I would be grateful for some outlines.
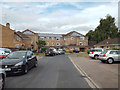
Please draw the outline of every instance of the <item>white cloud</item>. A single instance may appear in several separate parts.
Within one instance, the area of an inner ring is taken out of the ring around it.
[[[10,9],[4,7],[2,15],[3,15],[2,20],[3,18],[3,24],[10,22],[13,29],[20,30],[30,29],[36,32],[41,32],[58,33],[66,33],[73,30],[79,31],[80,33],[85,34],[90,30],[95,28],[99,23],[100,18],[104,18],[107,14],[113,15],[112,16],[117,18],[118,13],[117,10],[117,3],[115,2],[110,3],[101,5],[100,5],[96,7],[90,7],[85,9],[81,11],[82,10],[61,10],[55,11],[51,13],[41,14],[38,13],[43,12],[44,12],[45,9],[53,6],[59,4],[57,3],[48,3],[41,5],[35,5],[32,7],[28,4],[26,3],[24,6],[24,8],[20,5],[19,6],[21,9],[17,11],[16,11],[8,10]],[[75,7],[81,8],[81,5],[73,3],[70,4],[77,6]],[[26,7],[31,7],[27,9],[25,9],[25,8]],[[8,6],[10,6],[9,4]]]

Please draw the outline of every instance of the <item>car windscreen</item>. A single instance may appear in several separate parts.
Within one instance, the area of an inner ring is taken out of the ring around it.
[[[25,58],[26,54],[26,52],[13,52],[9,54],[6,58],[7,59],[21,59]]]
[[[90,50],[90,52],[102,52],[102,50],[100,49],[92,49],[94,50]]]

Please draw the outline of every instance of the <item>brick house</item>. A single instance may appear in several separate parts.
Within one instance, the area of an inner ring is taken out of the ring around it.
[[[20,47],[24,47],[22,48],[26,49],[30,48],[31,50],[31,48],[35,50],[37,50],[37,47],[36,42],[38,39],[38,35],[35,33],[29,30],[26,30],[22,32],[18,31],[17,33],[16,31],[11,29],[10,26],[9,22],[8,24],[7,22],[6,26],[4,26],[0,24],[0,47],[5,48],[9,48],[13,50],[15,49],[19,49]],[[29,32],[33,34],[32,35],[30,34],[29,33]]]
[[[70,32],[66,34],[49,34],[45,33],[47,34],[43,33],[39,33],[39,39],[45,40],[47,44],[46,47],[52,47],[59,48],[63,48],[67,51],[74,51],[72,50],[77,49],[81,51],[86,51],[87,50],[88,42],[88,38],[85,36],[75,31],[71,31],[73,32]]]
[[[45,40],[47,45],[45,47],[49,48],[50,47],[59,48],[63,48],[69,51],[74,51],[72,50],[77,49],[81,51],[85,51],[87,50],[88,42],[88,38],[85,36],[75,31],[70,32],[66,34],[56,34],[40,33],[36,33],[28,29],[23,31],[23,32],[18,31],[17,33],[15,30],[10,29],[10,24],[8,23],[7,22],[6,26],[4,26],[0,24],[0,45],[1,45],[0,47],[13,49],[17,49],[21,47],[25,48],[23,49],[28,49],[28,48],[33,50],[37,50],[38,49],[38,45],[36,44],[36,40],[37,42],[39,38],[40,39]]]
[[[120,38],[112,38],[114,39],[109,38],[105,40],[95,45],[93,45],[97,48],[104,48],[110,50],[115,49],[113,48],[120,49]]]
[[[28,29],[22,32],[26,37],[32,38],[31,39],[31,47],[33,50],[37,50],[38,49],[38,45],[36,43],[38,40],[38,33],[32,32],[32,31]]]
[[[17,46],[22,46],[22,38],[16,34],[15,30],[10,29],[10,24],[8,23],[7,22],[6,26],[4,26],[0,24],[0,40],[1,38],[0,43],[0,47],[5,48],[10,48],[11,49],[19,47]]]

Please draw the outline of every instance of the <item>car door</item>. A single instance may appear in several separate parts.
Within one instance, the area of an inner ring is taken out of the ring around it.
[[[27,57],[28,67],[31,68],[32,66],[32,59],[31,52],[29,50],[27,53]]]
[[[120,61],[120,51],[116,51],[118,52],[118,61]]]
[[[114,61],[118,61],[118,56],[117,51],[112,51],[111,50],[110,55],[114,60]]]

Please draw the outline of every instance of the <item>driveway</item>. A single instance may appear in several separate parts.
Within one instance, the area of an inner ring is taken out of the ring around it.
[[[78,57],[74,54],[70,55],[69,56],[71,60],[72,60],[75,65],[83,71],[84,71],[84,72],[97,86],[101,88],[118,88],[118,65],[119,65],[118,63],[110,64],[102,63],[101,61],[92,59],[88,57]],[[120,74],[119,72],[119,76],[120,78]]]

